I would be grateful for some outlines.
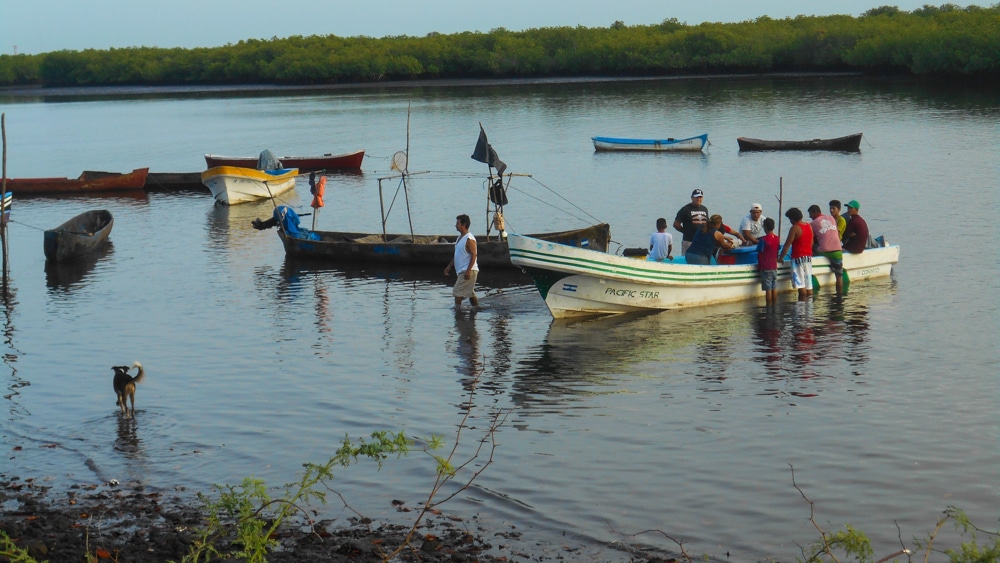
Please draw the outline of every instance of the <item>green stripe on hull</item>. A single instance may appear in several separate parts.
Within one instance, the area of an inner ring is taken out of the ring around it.
[[[534,268],[528,267],[522,268],[533,280],[543,299],[547,298],[550,289],[561,280],[571,275],[567,274]]]
[[[615,276],[633,279],[638,282],[654,283],[675,282],[683,283],[700,282],[716,282],[720,281],[735,282],[758,279],[758,272],[754,267],[738,266],[704,267],[710,271],[656,271],[641,266],[611,265],[604,261],[561,256],[519,249],[510,251],[512,257],[531,260],[540,264],[550,264],[557,269],[573,268],[580,270],[573,275]],[[724,271],[717,268],[732,268],[734,271]],[[787,273],[788,267],[779,270]],[[692,266],[693,270],[702,266]]]

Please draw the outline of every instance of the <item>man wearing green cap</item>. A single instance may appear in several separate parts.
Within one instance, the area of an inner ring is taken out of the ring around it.
[[[869,235],[869,230],[865,221],[859,214],[860,205],[857,200],[852,200],[847,204],[849,219],[843,237],[843,250],[847,252],[861,254],[867,245]]]

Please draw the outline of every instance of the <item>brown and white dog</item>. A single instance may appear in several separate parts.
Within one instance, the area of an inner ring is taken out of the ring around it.
[[[145,375],[143,367],[138,361],[134,361],[133,366],[113,366],[112,369],[115,373],[113,381],[114,389],[117,396],[117,400],[116,405],[120,407],[122,414],[125,414],[126,418],[134,417],[134,400],[136,385],[142,381]],[[127,374],[131,367],[136,367],[139,371],[134,377]],[[126,400],[129,400],[131,404],[131,414],[126,405]]]

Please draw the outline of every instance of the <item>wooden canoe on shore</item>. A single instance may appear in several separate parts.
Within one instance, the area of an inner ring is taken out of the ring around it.
[[[764,140],[760,139],[741,137],[737,139],[740,151],[828,151],[859,152],[862,133],[831,139],[817,139],[798,141]]]
[[[55,262],[70,261],[87,255],[99,249],[101,244],[109,237],[114,222],[112,214],[106,210],[92,210],[80,214],[53,229],[44,231],[44,252],[47,260]]]
[[[77,179],[63,178],[10,178],[6,179],[7,190],[19,196],[65,194],[80,194],[137,190],[143,190],[145,186],[149,168],[140,168],[128,173],[123,173],[92,171],[84,171]]]
[[[290,156],[278,157],[283,168],[296,168],[302,173],[323,170],[357,170],[361,168],[365,150],[359,150],[355,152],[335,155],[327,154],[316,156]],[[208,168],[223,166],[250,168],[256,168],[259,157],[235,157],[206,154],[205,159]]]

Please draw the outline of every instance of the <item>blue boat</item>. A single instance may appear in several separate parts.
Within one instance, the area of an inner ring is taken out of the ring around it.
[[[596,151],[637,151],[660,152],[700,152],[708,143],[708,134],[703,134],[698,136],[681,139],[672,138],[660,139],[646,139],[599,137],[593,137],[592,140]]]

